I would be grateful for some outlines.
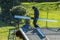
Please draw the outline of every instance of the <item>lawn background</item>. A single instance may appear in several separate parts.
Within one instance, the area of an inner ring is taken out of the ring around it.
[[[27,15],[29,15],[31,17],[35,16],[33,14],[32,6],[36,6],[38,8],[39,12],[40,13],[39,18],[47,18],[47,10],[46,12],[47,8],[49,8],[48,13],[48,19],[53,19],[59,21],[57,22],[48,22],[48,23],[47,27],[50,28],[60,28],[60,4],[59,7],[56,11],[56,4],[60,2],[44,2],[40,3],[32,2],[34,3],[30,2],[32,3],[24,2],[20,4],[22,4],[22,6],[24,6],[26,8],[27,12],[26,16]],[[14,28],[13,26],[9,26],[9,25],[3,22],[0,22],[0,40],[8,40],[9,29]],[[37,25],[38,23],[39,27],[44,28],[46,27],[46,22],[44,21],[39,21],[38,19]],[[32,21],[34,20],[30,20],[30,26],[33,27]]]

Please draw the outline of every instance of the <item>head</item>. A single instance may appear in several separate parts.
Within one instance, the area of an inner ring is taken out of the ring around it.
[[[32,9],[35,9],[37,7],[33,6]]]

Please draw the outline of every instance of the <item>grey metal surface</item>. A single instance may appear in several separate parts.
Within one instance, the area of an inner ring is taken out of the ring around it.
[[[60,40],[60,31],[55,31],[58,29],[41,29],[44,34],[50,39],[48,40]],[[32,30],[28,30],[30,31],[26,32],[26,34],[30,40],[41,40],[39,36],[35,33],[31,33],[34,31]]]
[[[26,34],[30,40],[40,40],[40,38],[36,33],[32,33],[33,30],[31,30],[26,33]]]
[[[26,33],[26,29],[23,29],[29,39],[30,40],[40,40],[40,37],[36,34],[38,33],[35,33],[34,29],[28,30]]]
[[[60,31],[57,31],[57,29],[47,29],[43,28],[45,29],[40,29],[47,35],[60,35]]]
[[[51,40],[60,40],[60,35],[47,35],[47,37]]]
[[[60,40],[60,31],[57,31],[57,29],[41,29],[46,35],[50,40]]]

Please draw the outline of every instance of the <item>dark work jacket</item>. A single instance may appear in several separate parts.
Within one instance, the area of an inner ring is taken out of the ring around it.
[[[34,8],[34,19],[39,18],[39,12],[37,8]]]

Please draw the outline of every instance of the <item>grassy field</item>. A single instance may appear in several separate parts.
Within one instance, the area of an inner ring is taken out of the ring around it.
[[[45,2],[45,3],[22,3],[23,6],[26,7],[27,10],[27,15],[29,15],[31,17],[35,16],[33,15],[34,13],[33,12],[32,6],[36,6],[38,8],[40,15],[39,15],[39,18],[47,18],[47,12],[48,12],[48,19],[53,19],[53,20],[57,20],[58,22],[48,22],[48,25],[47,25],[49,28],[59,28],[60,27],[60,16],[59,15],[60,15],[60,5],[59,8],[56,10],[56,2],[51,2],[50,4],[49,2]],[[46,26],[46,21],[39,21],[37,23],[40,27],[45,27]],[[31,26],[33,26],[31,21]],[[49,10],[47,11],[47,9]],[[31,20],[32,21],[32,20]]]
[[[0,22],[0,40],[8,40],[8,37],[9,29],[14,28],[12,26],[8,26],[6,23]]]
[[[35,16],[33,15],[34,13],[33,14],[32,6],[36,6],[38,8],[39,12],[40,13],[39,18],[47,18],[47,10],[46,12],[47,8],[49,8],[48,13],[48,19],[51,19],[59,21],[57,22],[48,22],[48,26],[47,24],[48,28],[60,28],[60,4],[59,7],[56,11],[56,3],[59,3],[57,2],[49,2],[37,3],[33,2],[35,3],[30,3],[26,2],[25,4],[25,2],[21,4],[27,9],[27,14],[25,15],[29,15],[31,17]],[[13,26],[9,26],[5,23],[0,23],[0,40],[8,40],[8,37],[9,29],[14,28]],[[38,20],[37,24],[42,28],[46,27],[46,21],[40,21]],[[34,20],[30,20],[30,26],[33,27],[32,21]]]

